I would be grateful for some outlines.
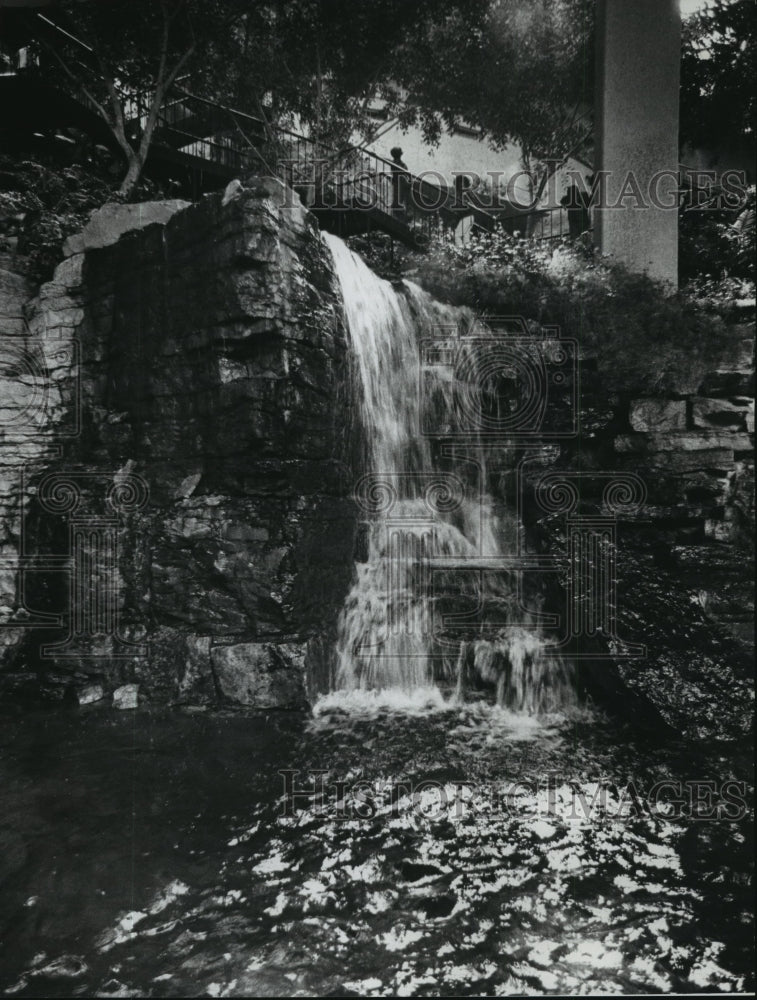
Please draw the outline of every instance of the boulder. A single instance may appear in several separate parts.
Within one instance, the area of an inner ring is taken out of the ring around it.
[[[76,695],[77,701],[80,706],[84,706],[98,702],[104,698],[104,690],[102,684],[94,683],[84,686],[76,691]]]
[[[118,637],[87,649],[108,692],[128,679],[149,701],[212,702],[220,689],[211,669],[212,644],[305,645],[316,636],[331,635],[351,578],[355,506],[352,500],[352,385],[341,299],[331,257],[313,218],[294,193],[273,179],[249,177],[192,205],[179,201],[103,206],[65,247],[67,256],[33,300],[21,306],[29,290],[20,279],[4,281],[15,300],[5,311],[27,324],[29,345],[45,376],[38,420],[43,432],[4,449],[14,460],[7,468],[0,464],[0,617],[11,621],[19,591],[15,562],[20,528],[19,482],[22,465],[50,470],[61,438],[88,516],[110,518],[114,513],[109,491],[120,468],[143,480],[147,503],[118,511],[118,569],[112,573],[119,616]],[[30,553],[48,552],[51,534],[55,536],[55,556],[67,559],[65,523],[42,511],[26,533]],[[283,689],[278,671],[263,702],[301,703],[302,657],[279,652],[274,658],[277,667],[284,659],[296,674],[295,695]],[[49,610],[67,618],[66,579],[51,589],[38,573],[32,583],[56,602]],[[29,394],[20,375],[2,399],[15,415]],[[16,644],[0,651],[9,667],[21,653]]]
[[[212,667],[218,687],[223,697],[237,704],[260,709],[303,708],[306,704],[304,678],[305,644],[278,644],[246,642],[233,645],[215,647],[211,654]]]
[[[139,685],[135,684],[127,684],[119,687],[113,692],[113,707],[122,710],[134,709],[138,707],[138,695]]]
[[[186,640],[186,657],[184,670],[179,682],[179,700],[183,702],[194,702],[206,700],[213,690],[213,683],[210,658],[211,642],[211,636],[189,636]]]
[[[704,451],[715,449],[727,449],[735,451],[751,451],[752,444],[747,434],[733,433],[727,430],[711,431],[625,435],[619,435],[615,440],[615,451],[620,452],[637,452],[642,454],[664,452],[674,452],[678,453]]]
[[[658,432],[684,430],[687,424],[686,402],[682,400],[649,399],[632,400],[629,415],[629,419],[632,429],[639,432]]]
[[[692,414],[692,422],[694,427],[711,429],[716,428],[729,428],[748,429],[747,420],[749,413],[754,413],[754,405],[753,401],[734,402],[727,399],[717,398],[698,397],[691,400]]]
[[[63,251],[65,257],[114,244],[126,233],[144,228],[155,223],[164,224],[177,212],[187,207],[191,203],[178,199],[172,199],[132,204],[108,203],[93,212],[83,230],[67,239],[64,244]]]

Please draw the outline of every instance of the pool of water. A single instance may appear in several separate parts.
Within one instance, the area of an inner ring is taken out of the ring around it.
[[[316,715],[208,713],[161,709],[117,713],[104,709],[3,713],[0,733],[3,810],[0,819],[0,993],[11,996],[468,995],[740,991],[752,987],[751,814],[750,755],[732,747],[693,746],[587,714],[533,722],[484,705],[453,706],[421,696],[407,704],[366,700],[324,702]]]

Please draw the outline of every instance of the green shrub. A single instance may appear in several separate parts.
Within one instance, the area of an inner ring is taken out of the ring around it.
[[[727,354],[729,341],[740,336],[728,326],[721,315],[726,297],[717,298],[715,286],[703,298],[700,286],[674,294],[645,275],[636,274],[596,254],[591,248],[566,242],[554,246],[497,232],[476,237],[463,246],[438,242],[425,257],[417,257],[410,276],[437,297],[451,303],[470,307],[482,316],[519,315],[543,325],[558,325],[564,335],[577,339],[584,353],[595,356],[608,387],[633,393],[678,392],[682,385],[694,385]],[[729,285],[729,294],[754,295],[754,286],[747,281]]]
[[[0,159],[0,249],[14,249],[25,258],[30,274],[39,281],[48,279],[62,255],[62,245],[67,236],[81,229],[92,210],[109,199],[111,188],[108,178],[91,165],[61,164],[54,161],[42,162],[35,159],[16,159],[2,155]]]
[[[375,273],[388,280],[398,280],[415,264],[417,253],[396,242],[388,235],[378,230],[367,234],[349,237],[346,241],[352,250],[358,253]]]
[[[755,242],[755,188],[753,184],[747,191],[740,205],[735,209],[720,209],[710,206],[703,210],[683,208],[679,218],[679,279],[685,284],[695,283],[700,286],[706,283],[714,284],[731,279],[746,281],[754,279]]]
[[[82,229],[92,211],[109,201],[118,200],[114,190],[115,179],[106,162],[64,162],[53,156],[22,159],[0,154],[0,252],[15,251],[26,259],[26,265],[31,277],[39,281],[48,280],[62,257],[62,245],[66,238]],[[155,196],[155,187],[145,180],[133,198],[138,201]]]

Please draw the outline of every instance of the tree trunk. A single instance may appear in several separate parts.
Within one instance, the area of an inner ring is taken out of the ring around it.
[[[120,131],[120,135],[116,132],[117,137],[127,159],[128,168],[119,189],[120,197],[129,198],[140,179],[149,151],[157,120],[159,110],[163,102],[164,94],[162,87],[158,87],[152,99],[144,129],[138,140],[133,142],[127,141],[124,129]]]
[[[144,164],[144,159],[137,153],[132,151],[128,158],[128,168],[119,189],[119,195],[125,199],[130,197],[134,190],[140,178]]]

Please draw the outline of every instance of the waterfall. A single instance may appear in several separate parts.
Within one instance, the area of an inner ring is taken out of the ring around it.
[[[536,714],[565,707],[574,701],[571,670],[559,657],[545,655],[544,641],[529,621],[519,621],[512,579],[505,574],[478,574],[470,570],[513,550],[516,527],[512,513],[496,502],[487,486],[486,449],[474,437],[458,447],[441,441],[448,430],[454,439],[455,408],[461,387],[449,365],[421,365],[423,346],[462,341],[473,329],[484,337],[487,332],[468,310],[443,305],[408,280],[398,289],[378,276],[337,237],[324,232],[340,284],[357,376],[364,472],[354,487],[366,531],[366,544],[338,623],[336,690],[350,692],[402,692],[407,696],[432,692],[437,700],[444,685],[459,699],[465,698],[467,678],[473,677],[496,689],[498,703],[515,711]],[[461,599],[473,607],[488,603],[499,609],[504,621],[496,633],[461,634],[438,628],[445,612],[454,613]]]

